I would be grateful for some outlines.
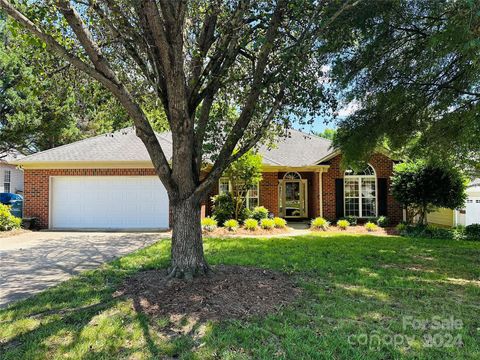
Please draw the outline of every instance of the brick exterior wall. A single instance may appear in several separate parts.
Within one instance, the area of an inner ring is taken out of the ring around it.
[[[341,167],[341,162],[342,156],[339,155],[329,161],[330,167],[327,172],[322,174],[323,208],[323,216],[327,219],[332,221],[336,219],[335,179],[343,178],[344,171]],[[369,163],[375,170],[377,178],[386,178],[388,189],[390,189],[391,177],[393,173],[394,162],[387,157],[381,154],[374,154],[370,160]],[[395,201],[389,190],[387,198],[387,208],[388,216],[392,224],[396,224],[403,220],[403,213],[401,205]]]
[[[24,169],[24,217],[35,217],[39,219],[39,225],[44,228],[48,228],[49,192],[49,176],[155,176],[153,168],[129,169],[120,169]],[[335,220],[335,179],[343,177],[343,171],[340,166],[341,160],[341,154],[329,161],[330,168],[327,172],[322,174],[323,206],[323,216],[330,220]],[[260,205],[264,206],[278,217],[278,180],[283,178],[285,172],[265,172],[259,186]],[[308,180],[308,217],[312,218],[320,215],[319,186],[320,174],[312,172],[300,172],[301,177]],[[381,154],[375,154],[369,163],[374,167],[378,178],[386,178],[390,188],[390,177],[393,171],[393,161]],[[393,224],[401,221],[403,216],[402,209],[389,192],[387,199],[388,215]],[[214,185],[208,198],[202,206],[202,216],[211,215],[211,204],[210,197],[218,193],[218,185]]]
[[[265,207],[276,216],[278,216],[278,174],[279,173],[275,172],[262,173],[262,180],[259,185],[259,204]]]
[[[42,228],[48,228],[49,210],[49,180],[50,176],[150,176],[155,175],[154,168],[145,168],[141,169],[34,169],[24,169],[24,217],[35,217],[39,219],[39,226]]]

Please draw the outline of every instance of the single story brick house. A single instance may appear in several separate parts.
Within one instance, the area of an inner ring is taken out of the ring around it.
[[[155,173],[147,152],[143,144],[132,129],[125,129],[113,133],[94,137],[31,155],[15,162],[24,169],[25,217],[38,217],[41,227],[53,229],[157,229],[170,227],[168,197],[166,191]],[[350,215],[366,218],[387,215],[394,224],[402,219],[402,208],[392,197],[389,190],[394,161],[385,154],[377,153],[370,159],[368,167],[362,172],[342,171],[340,164],[342,154],[332,149],[329,140],[290,129],[274,148],[263,147],[259,150],[263,157],[263,178],[258,187],[249,191],[247,201],[249,207],[263,205],[276,215],[288,219],[306,219],[322,216],[330,220]],[[167,156],[171,155],[172,145],[170,133],[156,135]],[[221,179],[212,191],[212,195],[229,190],[230,185],[226,179]],[[204,204],[203,215],[211,214],[210,202]]]

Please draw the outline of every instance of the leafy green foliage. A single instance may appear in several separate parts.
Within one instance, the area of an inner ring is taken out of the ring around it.
[[[257,220],[257,221],[261,221],[263,219],[268,218],[269,212],[269,210],[263,206],[258,206],[254,208],[251,213],[251,217]]]
[[[342,230],[346,230],[350,225],[350,224],[347,220],[343,219],[339,220],[338,220],[336,224],[338,228],[340,228]]]
[[[466,238],[480,240],[480,224],[473,224],[466,226],[464,231]]]
[[[217,195],[212,197],[212,209],[213,217],[219,224],[223,224],[227,220],[233,218],[235,211],[235,206],[232,194],[228,193]]]
[[[274,228],[275,227],[275,223],[273,219],[265,218],[264,218],[260,220],[260,225],[262,229],[264,229],[269,230]]]
[[[0,204],[0,231],[7,231],[20,228],[21,224],[21,219],[16,217],[12,215],[10,211],[10,207],[8,205]]]
[[[9,19],[5,19],[4,27],[0,27],[0,36],[3,40],[0,47],[0,123],[2,127],[0,134],[0,150],[16,149],[24,153],[30,153],[69,143],[86,137],[119,129],[131,125],[126,113],[109,92],[105,90],[98,84],[57,57],[35,38],[18,30],[16,24]]]
[[[359,104],[359,109],[351,115],[338,121],[338,131],[335,141],[348,161],[366,160],[377,146],[387,143],[390,148],[415,158],[449,159],[457,166],[479,172],[480,139],[477,135],[480,131],[478,116],[480,104],[480,63],[477,58],[480,51],[480,3],[476,1],[378,1],[374,7],[367,1],[340,16],[339,20],[348,31],[338,31],[338,27],[330,28],[327,48],[336,55],[332,75],[346,103],[353,102]]]
[[[244,228],[252,231],[257,230],[258,226],[258,221],[255,219],[251,218],[244,220]]]
[[[330,222],[325,219],[321,217],[317,217],[311,221],[311,228],[320,230],[320,229],[325,231],[326,230],[329,228],[330,224]]]
[[[206,217],[201,220],[201,225],[203,230],[209,232],[210,232],[214,231],[217,227],[217,222],[214,218],[208,217]]]
[[[358,221],[358,217],[356,216],[345,216],[343,219],[349,222],[349,224],[353,226],[357,225]]]
[[[275,228],[283,229],[286,228],[287,224],[287,221],[285,219],[278,217],[274,217],[273,219],[275,226]]]
[[[235,231],[239,228],[239,224],[237,220],[233,219],[230,219],[224,222],[224,226],[227,230],[231,231]]]
[[[224,173],[224,176],[229,179],[232,187],[232,196],[234,204],[234,212],[233,217],[238,220],[241,220],[242,216],[242,212],[245,206],[245,200],[249,189],[257,186],[262,179],[262,159],[261,155],[252,151],[248,151],[237,160],[230,165]]]
[[[438,207],[454,209],[463,205],[466,199],[464,178],[459,171],[454,168],[443,165],[438,165],[421,162],[407,162],[395,166],[392,181],[392,193],[396,200],[407,208],[408,215],[408,221],[411,222],[416,215],[419,223],[424,223],[426,218],[427,213]]]
[[[320,132],[315,132],[315,135],[329,140],[333,140],[337,132],[335,129],[333,129],[327,128]]]
[[[372,232],[378,230],[378,226],[375,223],[371,222],[367,222],[364,226],[367,231]]]
[[[480,240],[480,235],[479,228],[475,229],[476,224],[467,226],[467,227],[460,226],[453,228],[449,228],[439,227],[431,224],[427,225],[419,224],[414,225],[400,224],[396,226],[401,236],[416,238],[447,239],[452,240],[471,240],[476,241]],[[473,226],[470,231],[466,229],[470,226]]]
[[[388,217],[384,216],[379,216],[376,220],[376,224],[381,227],[383,228],[388,226],[390,223],[390,221]]]

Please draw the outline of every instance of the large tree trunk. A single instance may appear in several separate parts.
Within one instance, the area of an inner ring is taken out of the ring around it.
[[[204,257],[201,224],[201,203],[199,199],[187,198],[189,199],[176,201],[171,204],[173,219],[173,227],[171,257],[171,266],[169,269],[169,276],[179,278],[191,279],[195,276],[208,274],[209,268]]]

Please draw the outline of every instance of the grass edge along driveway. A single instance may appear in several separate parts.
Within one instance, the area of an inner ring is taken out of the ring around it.
[[[165,240],[109,263],[94,271],[88,271],[40,294],[0,311],[0,359],[110,359],[114,358],[137,359],[170,358],[195,359],[323,359],[360,359],[411,358],[430,359],[453,358],[480,358],[480,243],[368,236],[312,234],[304,236],[265,239],[257,238],[205,239],[205,251],[210,264],[231,264],[269,268],[290,274],[304,291],[302,297],[292,305],[266,317],[196,324],[186,333],[174,327],[169,318],[151,318],[135,309],[128,299],[113,296],[123,278],[142,270],[162,268],[167,266],[170,242]],[[462,322],[454,330],[435,326],[437,320],[447,325],[450,320]],[[190,319],[181,319],[188,327]]]

